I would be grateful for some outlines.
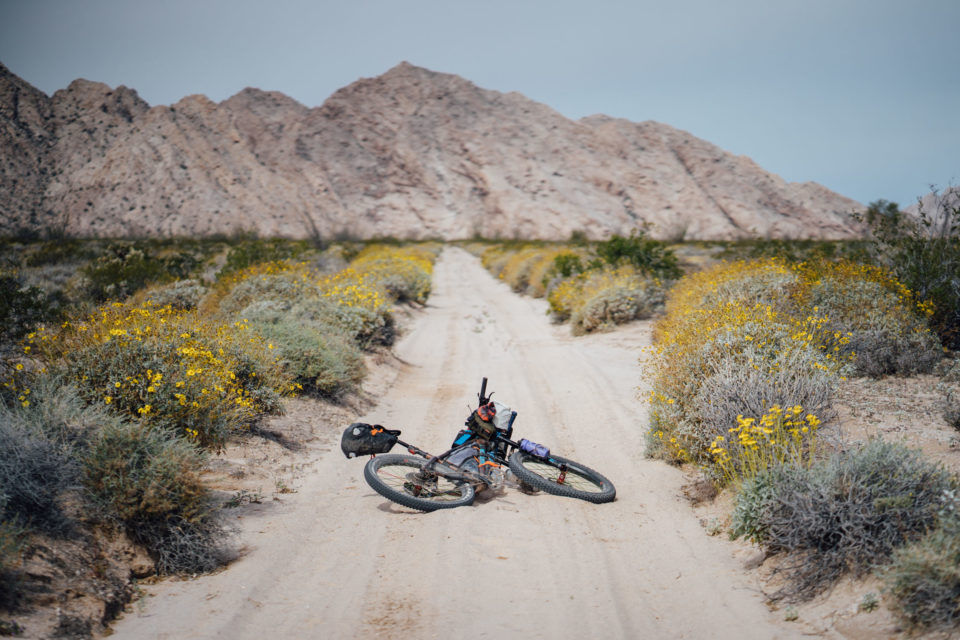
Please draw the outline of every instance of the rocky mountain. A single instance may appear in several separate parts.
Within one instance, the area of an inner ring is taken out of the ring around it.
[[[573,121],[519,94],[484,90],[461,78],[402,63],[381,76],[358,81],[334,93],[321,107],[309,108],[280,93],[248,88],[219,104],[196,94],[169,106],[150,107],[131,89],[78,80],[49,98],[0,65],[0,233],[28,230],[54,230],[73,235],[201,235],[244,231],[292,237],[373,236],[464,238],[473,236],[559,239],[579,230],[594,238],[650,224],[653,235],[680,239],[730,239],[756,236],[842,238],[859,232],[848,214],[862,206],[815,183],[788,183],[751,162],[668,125],[595,116]]]

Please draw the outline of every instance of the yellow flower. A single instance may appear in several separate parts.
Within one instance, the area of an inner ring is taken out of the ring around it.
[[[106,396],[105,395],[104,400],[105,404],[110,404],[112,401],[113,400],[112,396],[108,396],[110,395]]]

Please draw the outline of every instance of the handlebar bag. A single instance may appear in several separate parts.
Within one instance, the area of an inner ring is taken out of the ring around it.
[[[371,425],[366,423],[354,422],[343,433],[341,440],[341,448],[346,458],[384,453],[388,452],[396,443],[401,432],[397,430],[386,429],[380,425]]]

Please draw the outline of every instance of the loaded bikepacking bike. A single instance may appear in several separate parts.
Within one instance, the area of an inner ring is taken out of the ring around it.
[[[354,423],[344,431],[341,447],[348,459],[362,454],[371,456],[364,469],[365,480],[379,494],[403,506],[427,512],[472,504],[477,493],[489,488],[496,489],[503,485],[511,474],[518,480],[521,488],[581,499],[597,504],[614,501],[616,489],[607,478],[582,464],[554,454],[545,446],[524,439],[513,441],[513,424],[518,413],[499,403],[491,401],[493,393],[486,395],[487,378],[483,378],[478,398],[478,408],[468,421],[468,426],[478,413],[482,415],[493,414],[490,429],[482,433],[469,428],[461,431],[450,449],[439,455],[433,455],[399,439],[400,431],[362,423]],[[405,448],[406,454],[387,454],[397,443]]]

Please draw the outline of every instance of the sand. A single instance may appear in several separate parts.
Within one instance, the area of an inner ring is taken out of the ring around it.
[[[791,638],[819,632],[820,637],[841,637],[800,620],[784,623],[784,613],[767,607],[754,574],[743,567],[752,550],[746,545],[707,535],[703,518],[689,504],[681,488],[691,480],[681,470],[643,456],[647,409],[641,350],[650,344],[650,323],[634,323],[615,332],[573,338],[568,327],[550,324],[544,301],[517,296],[483,270],[478,261],[463,250],[448,248],[436,264],[433,296],[393,350],[401,363],[394,376],[372,381],[377,404],[356,419],[402,429],[402,438],[431,451],[445,450],[475,403],[481,378],[487,376],[495,398],[518,412],[514,434],[549,445],[554,452],[599,470],[617,485],[617,501],[601,505],[508,487],[494,495],[481,495],[473,506],[424,514],[396,505],[374,492],[363,480],[363,460],[346,460],[336,445],[345,425],[317,415],[310,429],[319,435],[301,453],[301,466],[289,470],[290,494],[273,487],[274,498],[236,510],[243,555],[223,571],[193,579],[170,579],[143,588],[147,594],[113,625],[114,638],[706,638]],[[300,405],[301,418],[309,419],[309,405]]]

